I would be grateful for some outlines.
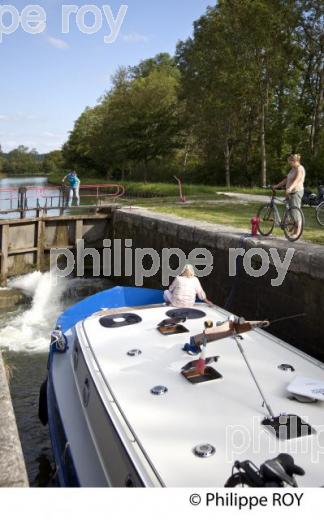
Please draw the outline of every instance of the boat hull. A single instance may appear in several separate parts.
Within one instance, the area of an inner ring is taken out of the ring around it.
[[[114,407],[113,402],[110,410],[103,403],[97,381],[95,386],[91,373],[91,368],[85,359],[83,351],[78,345],[74,327],[81,319],[101,310],[105,306],[112,308],[118,308],[128,305],[141,305],[162,303],[162,291],[115,288],[84,300],[64,313],[58,320],[58,324],[66,335],[68,349],[64,354],[51,351],[49,355],[47,386],[47,409],[49,429],[56,469],[57,484],[62,487],[138,487],[159,485],[156,479],[150,480],[146,472],[142,479],[132,460],[135,454],[130,455],[127,445],[132,444],[133,440],[131,434],[122,440],[124,429],[120,434],[115,426],[121,419],[114,420]]]
[[[65,312],[58,320],[67,343],[67,348],[60,352],[51,346],[47,391],[48,419],[59,485],[89,487],[223,487],[231,473],[234,460],[248,459],[258,465],[280,453],[290,453],[307,472],[300,485],[322,486],[322,456],[324,452],[322,418],[324,402],[319,399],[301,401],[289,393],[289,389],[302,376],[323,382],[323,365],[300,351],[257,328],[243,334],[238,346],[231,336],[209,343],[206,362],[216,376],[194,382],[183,376],[196,354],[187,349],[187,342],[203,330],[205,321],[218,324],[228,318],[225,310],[199,303],[186,321],[186,330],[178,334],[162,334],[158,326],[174,309],[165,308],[162,292],[131,288],[116,288],[89,298]],[[301,419],[311,426],[300,436],[293,433],[286,440],[275,434],[274,427],[266,425],[267,409],[272,417]],[[207,445],[212,456],[200,459],[199,454]],[[236,439],[244,437],[244,449],[237,445]],[[264,407],[265,398],[269,406]]]

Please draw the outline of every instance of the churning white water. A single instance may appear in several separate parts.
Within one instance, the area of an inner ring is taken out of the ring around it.
[[[0,348],[23,352],[48,350],[51,331],[55,325],[58,317],[68,306],[73,305],[76,301],[104,288],[113,287],[109,280],[94,279],[66,278],[56,277],[49,272],[43,273],[37,271],[32,273],[12,279],[8,283],[9,287],[22,290],[26,296],[32,300],[29,306],[20,306],[14,311],[6,313],[0,320]]]
[[[62,296],[69,281],[61,278],[56,279],[49,273],[33,272],[33,273],[18,277],[10,281],[8,285],[13,288],[21,289],[26,295],[32,299],[30,308],[19,313],[15,312],[8,314],[6,322],[0,330],[0,347],[15,351],[38,350],[43,350],[48,349],[50,332],[56,322],[58,316],[63,309]]]

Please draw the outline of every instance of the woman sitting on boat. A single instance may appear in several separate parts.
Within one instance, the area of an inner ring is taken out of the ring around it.
[[[210,304],[206,297],[206,294],[202,288],[199,280],[195,275],[194,267],[188,263],[184,268],[180,275],[176,277],[172,284],[170,285],[169,289],[164,292],[164,299],[166,303],[176,307],[192,307],[195,303],[197,298],[205,303]]]

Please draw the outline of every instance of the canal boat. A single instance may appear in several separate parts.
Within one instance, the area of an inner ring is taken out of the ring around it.
[[[163,303],[163,291],[126,287],[116,287],[87,298],[64,312],[59,318],[51,339],[47,378],[40,393],[40,416],[43,423],[48,423],[56,465],[56,475],[60,486],[102,487],[224,487],[240,461],[249,461],[250,468],[261,467],[267,461],[278,462],[280,454],[290,455],[302,470],[292,481],[282,479],[279,485],[322,486],[324,482],[324,377],[323,364],[266,332],[267,322],[249,322],[229,316],[225,309],[199,302],[189,309],[177,309]]]

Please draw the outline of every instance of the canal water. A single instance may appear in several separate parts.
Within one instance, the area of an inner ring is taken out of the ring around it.
[[[52,206],[57,206],[59,201],[59,192],[57,188],[49,186],[47,177],[34,177],[23,176],[19,177],[10,177],[0,178],[0,218],[19,218],[19,213],[14,212],[14,211],[18,206],[18,189],[22,187],[27,187],[27,192],[28,208],[36,208],[38,204],[49,208]],[[48,214],[54,216],[58,212],[54,210],[48,210]],[[13,211],[13,212],[9,214],[1,214],[1,211],[6,211],[9,210]],[[26,216],[34,215],[34,212],[30,212],[26,211]]]
[[[113,286],[108,280],[96,279],[70,279],[58,280],[53,286],[51,277],[49,273],[34,272],[11,280],[9,285],[21,289],[29,299],[28,303],[19,306],[13,311],[0,314],[0,348],[11,373],[10,382],[10,388],[20,437],[27,468],[30,486],[54,486],[53,476],[55,471],[49,436],[47,427],[42,426],[38,418],[38,398],[40,385],[45,378],[50,334],[59,314],[65,309],[77,301],[95,292]]]
[[[53,486],[55,482],[54,475],[55,469],[48,429],[42,426],[38,418],[38,399],[40,386],[46,376],[46,369],[50,334],[60,313],[75,302],[100,290],[113,287],[108,279],[58,279],[54,285],[49,273],[35,272],[10,280],[9,285],[22,290],[27,298],[27,303],[18,306],[11,312],[0,312],[0,347],[10,372],[10,388],[29,479],[30,486]],[[16,209],[18,190],[21,186],[27,187],[28,203],[29,207],[36,207],[38,198],[44,194],[43,188],[47,188],[46,194],[55,197],[59,190],[49,188],[46,177],[24,177],[0,178],[0,219],[9,217],[1,214],[1,210]],[[19,214],[12,212],[9,218],[16,218]]]
[[[15,280],[13,284],[23,289],[30,299],[29,304],[19,306],[13,311],[5,313],[0,313],[0,347],[11,372],[10,386],[20,437],[26,462],[30,486],[45,486],[52,485],[55,480],[52,479],[54,468],[50,442],[47,428],[42,427],[37,417],[39,387],[46,374],[46,367],[49,332],[55,322],[57,315],[69,302],[67,298],[64,303],[59,291],[56,291],[56,297],[52,303],[48,283],[48,277],[36,272]],[[42,192],[42,188],[47,187],[47,177],[0,177],[0,211],[17,209],[18,202],[18,191],[21,186],[27,187],[27,191],[30,207],[36,207],[38,197]],[[16,218],[20,215],[14,212],[9,215],[0,214],[0,218]]]

